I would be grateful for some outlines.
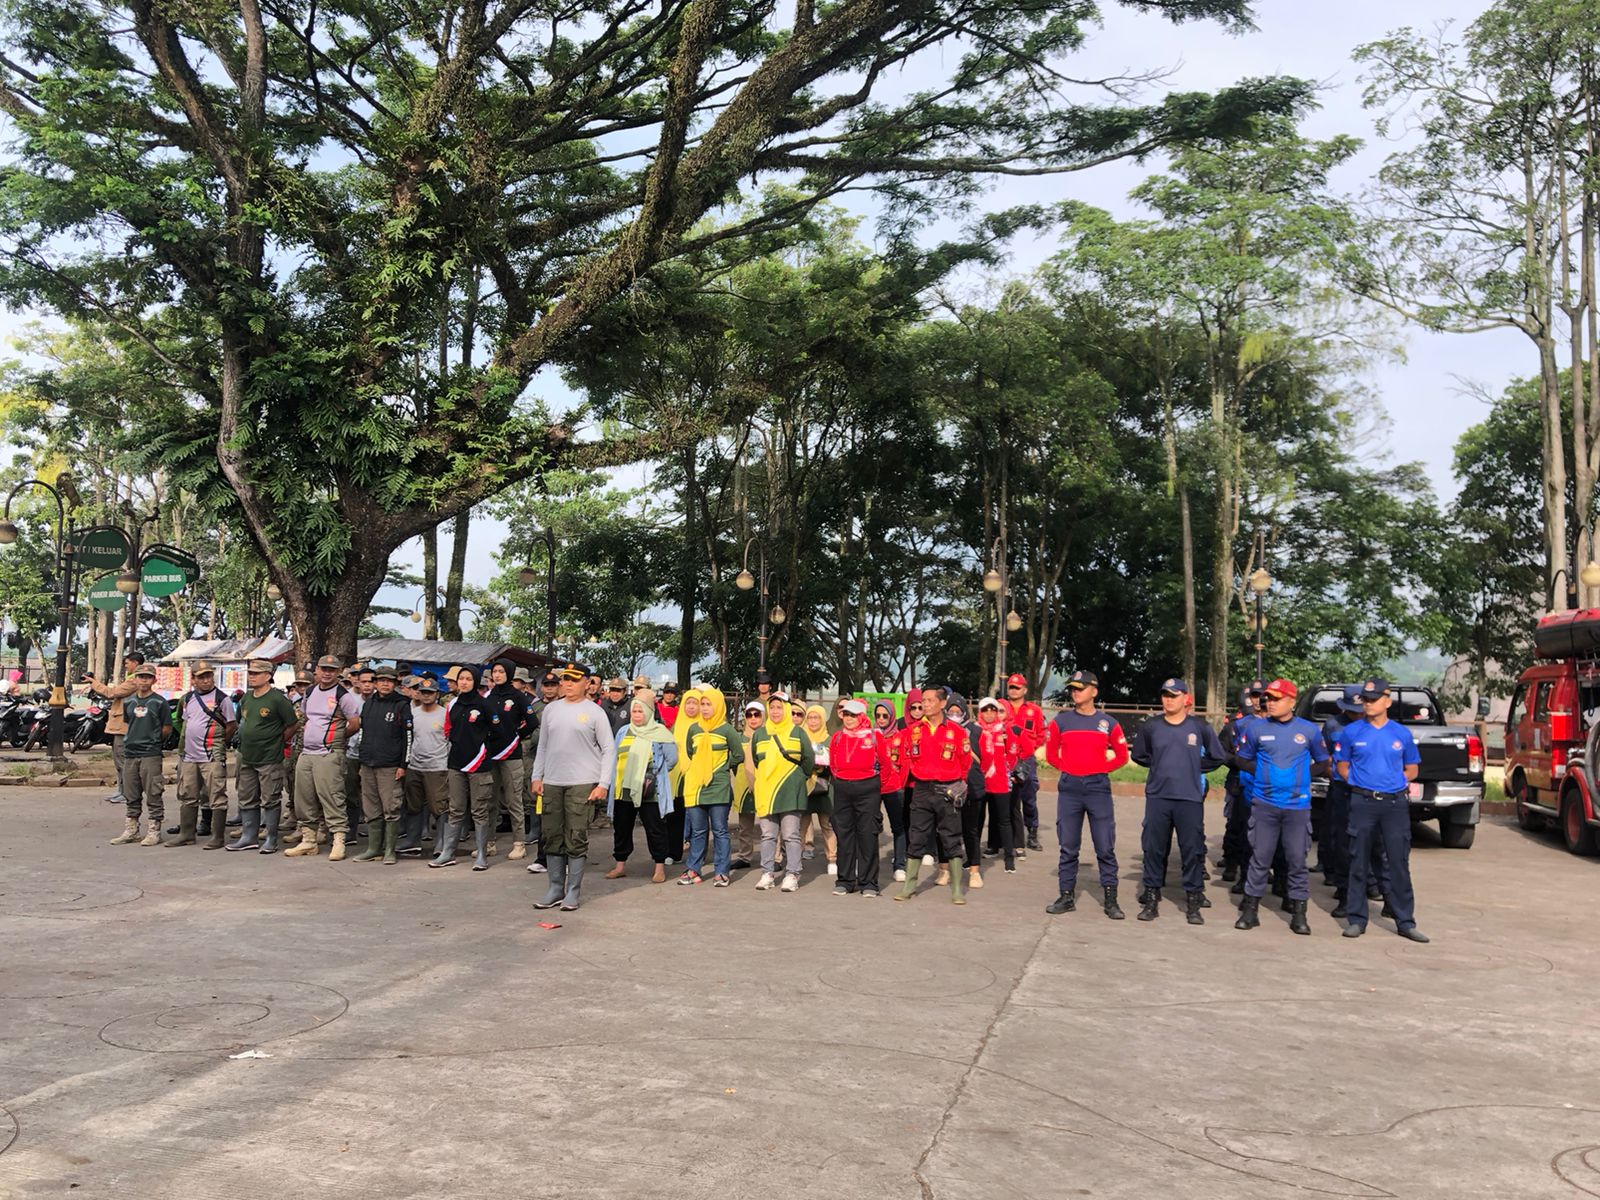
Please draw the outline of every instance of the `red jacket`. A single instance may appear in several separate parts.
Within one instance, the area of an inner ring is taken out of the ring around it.
[[[1019,760],[1018,745],[1019,739],[1001,720],[979,726],[979,758],[987,792],[999,794],[1012,790],[1011,773]]]
[[[1018,759],[1031,757],[1044,741],[1046,726],[1045,717],[1040,706],[1030,701],[1014,704],[1009,701],[1004,701],[1007,707],[1011,730],[1017,741]]]
[[[969,730],[944,719],[935,729],[924,719],[907,727],[907,754],[912,780],[952,783],[965,780],[972,763],[972,749]]]
[[[905,787],[908,779],[909,767],[906,756],[907,752],[907,734],[904,728],[894,730],[885,737],[886,757],[886,765],[880,777],[880,791],[884,794],[900,791]]]
[[[890,766],[887,747],[883,734],[867,725],[854,731],[841,729],[833,734],[829,744],[829,764],[832,777],[849,781],[859,781],[882,775]]]
[[[1123,730],[1117,721],[1100,710],[1086,716],[1068,709],[1058,714],[1045,730],[1046,760],[1065,775],[1080,776],[1107,775],[1129,762],[1129,751]]]

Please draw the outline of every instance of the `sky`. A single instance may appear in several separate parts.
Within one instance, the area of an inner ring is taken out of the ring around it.
[[[1280,73],[1315,80],[1321,85],[1321,106],[1303,125],[1309,137],[1349,134],[1367,142],[1365,149],[1341,169],[1332,182],[1337,190],[1358,194],[1394,147],[1378,142],[1371,114],[1362,107],[1359,69],[1350,56],[1354,47],[1405,26],[1427,32],[1445,21],[1467,22],[1485,7],[1480,0],[1346,0],[1332,5],[1302,0],[1256,0],[1257,31],[1236,36],[1204,22],[1176,26],[1157,17],[1130,12],[1107,0],[1104,27],[1072,63],[1073,69],[1084,76],[1167,68],[1171,73],[1157,88],[1207,91],[1247,78]],[[1530,348],[1520,334],[1433,335],[1414,329],[1395,329],[1405,358],[1375,365],[1364,381],[1387,413],[1389,436],[1384,440],[1391,462],[1422,462],[1442,499],[1455,493],[1450,461],[1457,436],[1484,416],[1484,404],[1468,392],[1496,394],[1514,377],[1534,373]],[[1077,198],[1124,216],[1138,215],[1125,196],[1156,164],[1116,163],[1072,175],[1009,181],[991,196],[994,207]],[[467,575],[472,583],[485,584],[496,570],[491,555],[506,531],[497,521],[475,520]],[[1017,245],[1008,272],[1026,273],[1054,249],[1048,242]],[[414,590],[381,592],[377,602],[410,607],[417,598]],[[420,543],[411,543],[396,556],[420,570]],[[0,331],[13,332],[21,319],[0,314]],[[414,635],[421,627],[401,619],[399,631]],[[918,87],[925,81],[911,76],[897,86]],[[641,476],[635,468],[621,482],[636,484]]]

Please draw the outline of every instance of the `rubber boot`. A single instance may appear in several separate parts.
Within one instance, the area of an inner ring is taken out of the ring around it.
[[[241,809],[241,827],[239,836],[236,840],[225,845],[224,849],[230,852],[257,849],[260,845],[260,827],[261,811],[259,807]]]
[[[436,837],[437,854],[429,863],[429,867],[438,868],[454,865],[456,844],[459,838],[461,830],[460,823],[452,821],[445,815],[438,818]]]
[[[1200,909],[1200,900],[1204,898],[1202,893],[1185,893],[1186,907],[1186,922],[1191,925],[1203,925],[1205,921]]]
[[[299,825],[300,835],[300,840],[297,845],[285,851],[285,857],[300,856],[317,856],[319,846],[316,827],[311,823],[303,823]]]
[[[1307,920],[1307,900],[1297,900],[1292,902],[1290,928],[1293,933],[1303,935],[1309,935],[1311,930]]]
[[[328,861],[333,862],[342,861],[346,856],[346,832],[333,832]]]
[[[1075,894],[1071,891],[1063,891],[1058,896],[1056,900],[1046,907],[1045,911],[1051,915],[1060,915],[1075,911]]]
[[[426,823],[426,815],[423,811],[414,812],[406,811],[399,824],[395,848],[396,855],[415,856],[422,854],[423,835]]]
[[[569,858],[567,862],[565,889],[565,893],[560,906],[561,911],[575,911],[581,906],[581,883],[587,863],[586,858]]]
[[[544,896],[533,904],[534,909],[543,910],[554,908],[561,903],[565,894],[566,858],[554,853],[548,853],[546,857],[547,871],[547,890]]]
[[[375,818],[368,824],[368,833],[366,845],[362,852],[353,856],[351,861],[358,862],[375,861],[383,855],[383,831],[387,823],[380,816]]]
[[[893,898],[897,901],[904,901],[910,899],[916,892],[918,873],[921,866],[921,860],[917,857],[908,857],[905,868],[906,878],[900,890]]]
[[[198,805],[186,803],[180,807],[180,819],[179,832],[176,837],[169,840],[164,844],[172,847],[188,845],[192,845],[196,843]]]
[[[209,840],[204,843],[201,849],[210,850],[223,848],[225,844],[226,816],[226,810],[215,810],[212,814],[211,828]]]
[[[1147,922],[1158,918],[1161,893],[1158,888],[1146,888],[1141,893],[1139,897],[1141,909],[1137,917],[1138,920]]]
[[[265,827],[259,851],[262,855],[276,853],[280,847],[280,827],[283,811],[281,806],[264,810]]]
[[[966,905],[965,890],[966,877],[963,865],[963,860],[957,858],[950,861],[950,882],[953,904],[960,905]]]
[[[1125,915],[1118,903],[1118,888],[1114,886],[1104,887],[1104,912],[1109,919],[1118,920],[1125,920]]]
[[[476,827],[474,832],[475,844],[475,852],[472,870],[477,871],[488,870],[487,850],[489,830],[486,824],[480,822]]]
[[[1259,926],[1260,922],[1258,913],[1260,898],[1246,895],[1240,906],[1238,919],[1235,924],[1235,929],[1246,930],[1253,929]]]
[[[140,840],[139,825],[138,817],[126,817],[122,834],[110,840],[110,844],[117,845],[134,844]]]
[[[210,837],[212,832],[212,810],[208,808],[199,809],[196,831],[198,837]]]

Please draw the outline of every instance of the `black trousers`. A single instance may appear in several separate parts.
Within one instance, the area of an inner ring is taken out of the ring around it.
[[[1013,823],[1014,811],[1021,812],[1015,807],[1020,803],[1011,792],[987,792],[985,796],[989,815],[989,841],[1003,852],[1003,860],[1006,867],[1014,867],[1016,843],[1019,822]]]
[[[1203,804],[1199,802],[1147,797],[1141,840],[1143,860],[1142,884],[1147,889],[1160,889],[1164,886],[1173,833],[1176,832],[1182,867],[1182,885],[1186,893],[1201,892],[1203,888],[1205,841],[1203,826]]]
[[[952,785],[919,780],[913,783],[909,816],[908,855],[915,859],[931,853],[939,861],[944,862],[963,857],[962,819],[960,811],[950,797],[948,789]],[[969,798],[967,803],[978,803],[977,798]]]
[[[660,812],[658,804],[653,801],[638,805],[625,798],[618,798],[613,805],[614,839],[613,857],[617,863],[626,862],[633,854],[636,819],[643,820],[648,851],[654,863],[663,864],[669,858],[677,858],[681,853],[681,834],[678,843],[672,844],[667,822]]]
[[[837,883],[850,888],[879,890],[878,840],[882,827],[882,804],[879,778],[873,776],[862,780],[833,779],[833,809],[831,819],[837,842]]]
[[[1225,866],[1246,867],[1251,857],[1251,847],[1249,837],[1249,822],[1251,806],[1239,792],[1228,792],[1225,803],[1225,827],[1223,843],[1223,861]]]
[[[906,866],[909,825],[909,807],[910,789],[906,788],[883,793],[881,799],[887,815],[892,837],[891,857],[893,870],[901,870]]]

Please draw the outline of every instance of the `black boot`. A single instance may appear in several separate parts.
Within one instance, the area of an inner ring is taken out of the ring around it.
[[[1202,893],[1191,892],[1186,894],[1186,922],[1191,925],[1203,925],[1205,921],[1200,909],[1200,901],[1204,898]]]
[[[1383,918],[1394,918],[1394,913],[1392,907],[1387,898],[1385,898],[1384,902],[1379,914]]]
[[[1199,897],[1199,907],[1202,909],[1208,909],[1212,907],[1212,903],[1203,891],[1196,893]]]
[[[1260,898],[1246,895],[1241,904],[1239,911],[1239,916],[1235,924],[1235,928],[1241,930],[1255,929],[1260,923],[1258,913]]]
[[[1308,901],[1304,900],[1296,900],[1291,902],[1291,915],[1290,928],[1293,933],[1303,935],[1309,935],[1311,930],[1306,917]]]
[[[399,826],[399,834],[394,851],[401,856],[420,856],[422,852],[422,841],[424,828],[428,815],[422,811],[412,812],[406,811],[402,816]]]
[[[1367,895],[1369,902],[1379,901],[1383,899],[1383,894],[1377,884],[1369,884],[1367,890]]]
[[[1159,907],[1161,896],[1160,890],[1156,888],[1147,888],[1142,891],[1139,897],[1141,909],[1136,918],[1141,921],[1150,921],[1156,919],[1159,915]]]
[[[1114,886],[1104,888],[1104,912],[1109,919],[1118,920],[1125,920],[1125,915],[1118,903],[1118,888]]]
[[[1230,894],[1235,895],[1243,895],[1246,881],[1246,869],[1240,868],[1237,878],[1230,890]]]
[[[1284,894],[1281,905],[1281,911],[1286,912],[1292,912],[1296,902]]]
[[[196,832],[197,836],[210,838],[212,830],[212,810],[207,807],[199,810]]]
[[[1048,914],[1057,915],[1075,911],[1075,896],[1073,891],[1063,891],[1058,896],[1045,910]]]
[[[1285,898],[1287,897],[1287,886],[1285,878],[1280,874],[1273,872],[1271,879],[1271,891],[1273,895]]]
[[[1348,914],[1346,891],[1342,888],[1335,891],[1335,905],[1331,912],[1331,916],[1336,919],[1344,919]]]
[[[1233,883],[1239,878],[1239,868],[1231,863],[1223,867],[1222,878],[1224,882]]]
[[[1026,849],[1036,851],[1042,851],[1042,846],[1039,840],[1037,827],[1028,831],[1026,839]]]

